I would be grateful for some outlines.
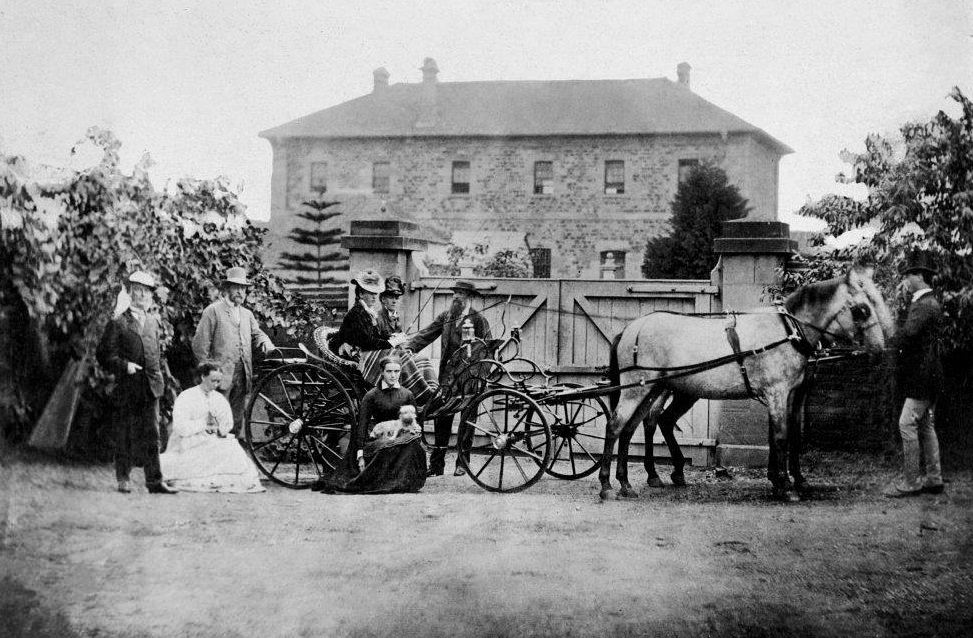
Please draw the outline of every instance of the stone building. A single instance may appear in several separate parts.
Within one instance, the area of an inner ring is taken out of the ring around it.
[[[436,61],[426,58],[420,83],[389,83],[389,74],[382,68],[375,70],[373,92],[259,133],[274,149],[269,249],[264,262],[273,265],[302,202],[318,187],[326,187],[328,197],[342,201],[340,222],[346,225],[353,219],[405,219],[419,222],[436,239],[464,243],[487,243],[493,248],[527,246],[531,251],[537,277],[638,278],[646,239],[667,231],[671,203],[680,178],[698,161],[716,161],[752,206],[751,220],[777,220],[778,160],[792,150],[767,133],[696,95],[690,88],[690,66],[684,62],[677,67],[677,82],[666,78],[624,80],[439,82]]]

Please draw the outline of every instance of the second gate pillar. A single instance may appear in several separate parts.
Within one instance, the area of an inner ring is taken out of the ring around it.
[[[719,256],[719,263],[713,274],[720,291],[722,311],[744,311],[771,304],[765,292],[768,285],[779,283],[779,270],[796,251],[797,243],[791,239],[788,224],[776,221],[749,221],[745,219],[725,222],[723,226],[723,236],[714,241],[714,250]],[[768,459],[768,417],[766,408],[755,400],[722,401],[717,451],[717,462],[722,465],[757,467],[766,466]]]

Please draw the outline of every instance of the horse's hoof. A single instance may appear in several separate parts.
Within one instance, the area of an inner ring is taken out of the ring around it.
[[[687,484],[683,473],[672,473],[671,475],[672,485],[679,487],[685,487]]]
[[[664,484],[658,476],[648,478],[647,483],[648,487],[655,488],[663,488]]]
[[[806,480],[800,479],[802,480],[794,480],[794,488],[799,494],[803,494],[811,491],[811,488],[809,484]]]
[[[613,489],[607,488],[600,491],[600,500],[604,501],[612,499],[613,495]]]
[[[619,496],[626,498],[638,498],[639,494],[629,485],[626,484],[621,487],[619,491]]]
[[[798,493],[792,489],[788,489],[774,488],[773,495],[775,499],[782,502],[795,503],[800,501],[801,499]]]

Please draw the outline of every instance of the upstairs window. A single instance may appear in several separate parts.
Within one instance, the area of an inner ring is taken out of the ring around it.
[[[625,267],[626,251],[614,250],[612,251],[605,251],[601,252],[601,279],[625,279]]]
[[[698,167],[700,163],[698,159],[680,159],[678,163],[678,183],[681,184],[685,182],[694,168]]]
[[[454,161],[452,164],[451,189],[451,193],[456,194],[466,194],[470,193],[470,161]]]
[[[553,181],[553,161],[538,161],[534,163],[534,194],[552,194],[554,186]]]
[[[318,192],[322,193],[327,190],[327,162],[313,162],[310,164],[309,183],[309,190],[312,192]]]
[[[604,193],[610,195],[621,194],[625,194],[625,170],[624,161],[616,160],[610,160],[605,162],[605,182]]]
[[[551,278],[551,248],[530,248],[530,257],[532,262],[533,272],[533,277],[538,278]]]
[[[373,171],[372,188],[374,193],[388,193],[390,185],[390,163],[386,161],[373,162]]]

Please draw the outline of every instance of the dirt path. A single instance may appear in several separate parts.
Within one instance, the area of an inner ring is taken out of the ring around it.
[[[171,497],[115,494],[109,467],[58,466],[45,461],[14,459],[3,468],[0,568],[0,635],[198,636],[384,636],[805,635],[812,636],[959,635],[973,623],[973,475],[954,475],[946,495],[893,501],[881,497],[880,487],[891,475],[889,469],[827,458],[812,460],[813,499],[790,507],[769,501],[767,485],[757,472],[740,472],[729,482],[702,471],[688,471],[691,488],[653,491],[636,500],[598,502],[596,477],[574,482],[544,480],[525,493],[501,496],[485,493],[465,478],[432,479],[420,495],[327,496],[275,487],[260,495],[182,495]],[[645,475],[633,466],[633,484]]]

